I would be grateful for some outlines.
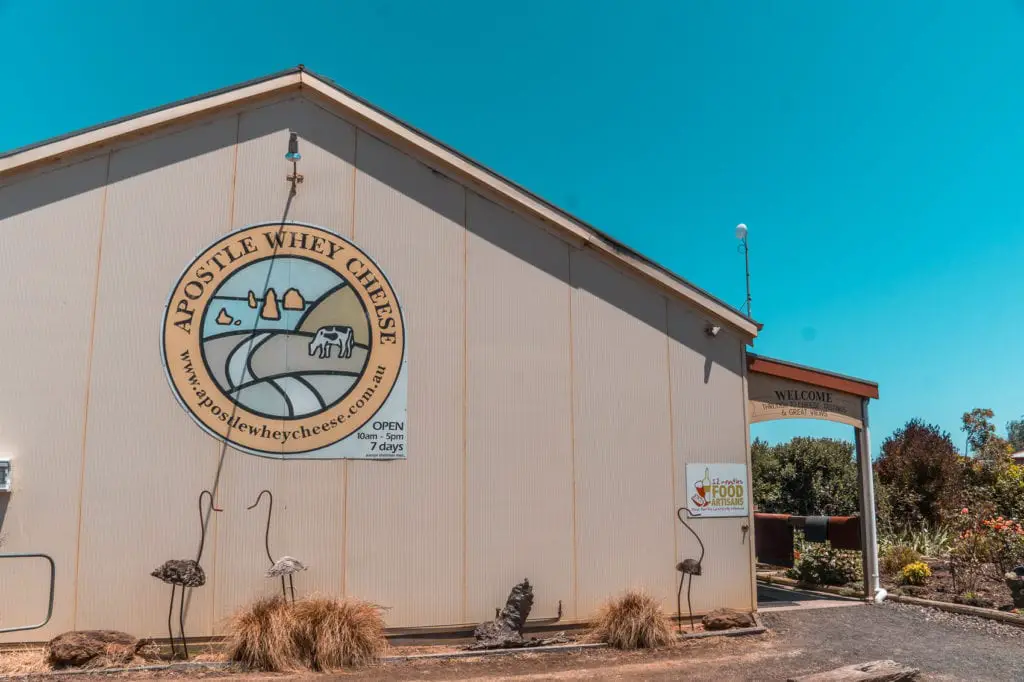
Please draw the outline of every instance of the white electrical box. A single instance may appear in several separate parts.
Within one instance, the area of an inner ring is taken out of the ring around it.
[[[11,461],[8,459],[0,459],[0,493],[11,492],[12,488],[11,467]]]

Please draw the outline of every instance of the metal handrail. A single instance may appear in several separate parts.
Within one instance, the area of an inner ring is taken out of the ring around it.
[[[0,628],[0,634],[5,633],[38,629],[46,626],[49,622],[52,616],[54,604],[55,584],[55,574],[56,572],[55,563],[52,557],[46,554],[40,553],[5,553],[0,555],[0,559],[33,558],[42,558],[48,560],[50,567],[50,579],[49,600],[47,613],[45,618],[41,623],[34,625],[9,628]]]

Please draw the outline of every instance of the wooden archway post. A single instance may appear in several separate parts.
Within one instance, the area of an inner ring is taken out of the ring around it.
[[[855,440],[856,456],[859,475],[859,505],[861,520],[862,558],[865,598],[874,598],[878,597],[880,586],[876,518],[876,507],[871,454],[868,409],[869,398],[862,398],[862,424],[860,428],[855,427]]]

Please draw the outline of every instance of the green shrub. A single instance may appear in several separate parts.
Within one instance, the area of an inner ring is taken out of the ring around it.
[[[923,525],[913,530],[907,529],[879,536],[880,551],[884,551],[893,546],[898,545],[909,547],[923,556],[939,558],[946,556],[952,546],[955,534],[948,525],[933,526]]]
[[[805,583],[819,585],[843,585],[861,580],[861,558],[859,552],[838,550],[824,543],[806,543],[794,567],[786,573],[791,577]]]
[[[919,527],[923,524],[937,526],[955,509],[962,493],[962,467],[957,450],[949,434],[936,425],[928,424],[919,419],[912,419],[882,442],[880,456],[875,464],[878,483],[879,510],[882,528],[896,530]]]
[[[924,584],[927,579],[931,577],[931,571],[927,564],[919,561],[904,566],[901,571],[903,580],[907,585],[919,586]]]
[[[890,574],[897,574],[907,566],[918,562],[921,558],[920,553],[913,548],[905,545],[898,544],[885,547],[880,553],[880,566],[883,572]]]
[[[786,513],[800,515],[850,515],[858,510],[858,474],[852,443],[832,439],[799,437],[785,443],[770,445],[758,438],[751,445],[754,501],[759,511],[767,513]]]

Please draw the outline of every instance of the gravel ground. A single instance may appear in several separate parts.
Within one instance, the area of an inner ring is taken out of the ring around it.
[[[803,648],[803,658],[809,663],[807,672],[875,659],[889,658],[921,669],[929,680],[1003,680],[1017,682],[1024,680],[1024,631],[1012,626],[977,618],[909,605],[887,602],[879,606],[872,606],[787,612],[763,615],[763,620],[787,646]]]
[[[761,614],[770,632],[764,635],[687,641],[673,647],[651,652],[621,652],[605,649],[565,654],[484,657],[455,661],[425,661],[386,665],[337,676],[320,676],[313,679],[368,680],[478,680],[519,682],[549,680],[671,680],[728,682],[737,681],[777,682],[795,676],[866,661],[889,658],[922,669],[923,679],[935,682],[967,681],[1024,682],[1024,630],[995,622],[903,604],[887,603],[879,605],[797,610]],[[192,670],[187,672],[121,675],[99,678],[104,680],[141,679],[193,679],[201,677],[228,682],[309,679],[296,677]],[[82,682],[82,678],[63,677],[70,682]]]

